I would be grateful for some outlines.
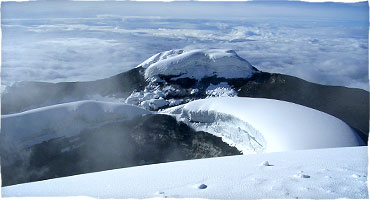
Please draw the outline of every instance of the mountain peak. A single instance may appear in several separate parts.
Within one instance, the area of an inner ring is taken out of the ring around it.
[[[145,78],[149,79],[156,76],[173,76],[176,78],[185,78],[200,79],[207,77],[216,76],[222,78],[249,78],[255,71],[250,63],[246,60],[237,55],[237,54],[234,50],[220,49],[204,49],[188,50],[176,49],[155,54],[151,57],[139,65],[145,69]]]

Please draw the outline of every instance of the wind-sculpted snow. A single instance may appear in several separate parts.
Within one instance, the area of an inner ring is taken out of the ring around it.
[[[191,50],[187,51],[183,50],[172,50],[159,53],[148,59],[139,65],[145,68],[145,78],[148,79],[158,76],[176,76],[176,78],[186,78],[200,79],[206,77],[214,76],[226,78],[249,78],[255,71],[250,63],[237,55],[235,51],[231,50],[212,49],[203,50],[199,49],[197,50]]]
[[[174,85],[166,82],[158,82],[156,78],[155,81],[149,81],[147,86],[143,90],[137,91],[133,91],[130,96],[125,99],[125,103],[138,106],[144,108],[148,110],[157,110],[161,109],[175,106],[198,99],[204,97],[204,98],[217,97],[232,97],[237,96],[237,92],[226,82],[222,82],[217,84],[210,83],[208,87],[198,88],[184,88],[178,85]]]
[[[206,90],[206,93],[207,97],[232,97],[237,96],[237,92],[228,85],[228,83],[224,82],[222,82],[217,85],[211,84],[210,85]]]
[[[150,82],[145,88],[144,90],[131,92],[133,93],[125,99],[125,103],[138,106],[144,108],[148,110],[156,110],[160,109],[164,107],[170,107],[178,105],[184,102],[184,98],[188,96],[190,92],[189,89],[184,89],[179,86],[173,87],[175,86],[167,85],[165,84],[161,86],[156,83]],[[176,97],[180,99],[174,99],[173,97]]]
[[[360,137],[347,125],[342,121],[332,116],[316,110],[295,104],[276,100],[252,98],[228,97],[212,98],[194,101],[181,106],[167,109],[163,113],[176,115],[177,119],[186,123],[197,130],[205,131],[223,138],[224,141],[237,148],[244,153],[255,152],[275,152],[295,150],[357,146],[364,144]]]
[[[115,122],[125,120],[129,120],[135,117],[152,113],[144,109],[135,106],[119,103],[114,103],[94,101],[80,101],[76,102],[67,103],[39,108],[15,114],[3,115],[1,119],[2,123],[1,132],[1,137],[5,137],[20,141],[25,146],[30,146],[53,138],[65,136],[72,136],[78,134],[85,129],[91,128],[111,122]]]
[[[11,186],[2,187],[2,197],[41,197],[86,196],[100,198],[151,198],[155,197],[172,198],[197,198],[237,200],[244,199],[279,199],[283,198],[298,199],[311,199],[368,198],[367,181],[367,147],[306,150],[275,153],[267,153],[252,155],[233,156],[165,163],[98,172]]]
[[[180,114],[177,119],[184,122],[195,130],[207,132],[216,136],[222,137],[223,141],[231,146],[235,147],[239,150],[244,154],[251,153],[259,153],[264,152],[266,145],[264,138],[261,133],[252,126],[246,122],[235,117],[231,115],[205,110],[197,112],[187,110],[183,112],[179,112],[183,106],[178,106],[164,111],[161,113],[174,114]]]
[[[243,154],[252,153],[259,153],[264,152],[266,145],[264,138],[261,133],[248,123],[236,118],[231,115],[219,113],[211,111],[191,112],[183,112],[182,118],[189,119],[188,124],[196,130],[208,132],[216,136],[221,136],[225,142],[243,152]]]

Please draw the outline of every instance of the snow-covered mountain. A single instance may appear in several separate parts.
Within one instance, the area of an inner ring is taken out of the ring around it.
[[[2,163],[3,183],[7,186],[22,183],[113,169],[175,161],[245,154],[252,158],[232,158],[204,161],[204,165],[198,165],[199,161],[178,163],[193,169],[202,169],[212,163],[211,167],[224,167],[227,160],[246,163],[244,169],[255,170],[248,160],[255,158],[261,161],[264,156],[276,156],[276,160],[282,162],[282,157],[302,153],[302,158],[291,157],[292,162],[305,159],[309,156],[318,156],[332,152],[340,156],[361,158],[361,161],[348,162],[341,159],[322,158],[320,162],[314,159],[304,166],[311,166],[313,170],[330,160],[334,161],[333,166],[343,169],[348,166],[364,163],[365,148],[357,147],[367,145],[369,125],[369,93],[363,90],[313,84],[291,76],[261,72],[231,50],[174,50],[158,53],[131,70],[105,79],[87,82],[44,83],[40,82],[20,82],[6,89],[2,96],[2,123],[0,151]],[[287,191],[270,194],[262,187],[260,192],[272,195],[263,197],[255,192],[251,195],[241,194],[243,187],[252,185],[242,181],[236,190],[219,187],[204,196],[210,198],[227,198],[231,191],[240,195],[234,198],[277,198],[281,197],[334,198],[339,197],[361,198],[367,196],[362,182],[365,176],[360,164],[361,173],[353,173],[353,177],[345,182],[345,186],[358,186],[351,194],[341,190],[335,190],[333,194],[329,194],[332,189],[327,189],[324,179],[320,179],[322,189],[300,195],[295,191],[290,191],[291,187],[282,187],[282,181],[277,180],[277,186]],[[96,188],[83,194],[108,197],[125,197],[130,196],[144,198],[151,196],[149,192],[139,195],[132,193],[125,195],[102,193]],[[290,183],[309,178],[298,169],[292,178],[281,177]],[[67,178],[59,180],[79,184],[93,175],[86,175],[81,178]],[[52,183],[35,183],[39,190],[55,186],[60,182]],[[19,193],[27,195],[27,191],[21,191],[23,186],[13,186],[20,192],[8,192],[10,196]],[[241,171],[235,171],[235,178],[243,179],[244,175]],[[167,168],[180,169],[174,165],[162,165],[157,169]],[[209,175],[218,178],[221,173],[208,171]],[[280,154],[256,155],[267,152],[285,152]],[[354,147],[359,148],[347,148],[318,150],[324,148]],[[294,168],[293,164],[289,162],[284,169]],[[156,171],[140,168],[138,172]],[[337,176],[344,176],[347,172],[342,170]],[[176,192],[172,197],[185,196]],[[214,194],[225,190],[225,195]],[[265,168],[274,168],[264,162]],[[127,177],[135,177],[133,173],[128,173]],[[292,185],[293,189],[306,190]],[[230,183],[220,180],[220,185]],[[186,179],[180,183],[191,183]],[[83,193],[78,189],[71,189],[79,193]],[[200,181],[195,177],[188,180]],[[299,152],[291,152],[295,150],[308,150]],[[47,192],[50,196],[58,193]],[[309,183],[304,186],[311,189]],[[157,190],[162,197],[162,190]],[[97,172],[97,176],[105,176]],[[58,194],[70,193],[62,191]],[[340,180],[336,178],[331,183]],[[274,181],[271,176],[268,180]],[[354,155],[348,154],[353,151]]]
[[[2,196],[7,197],[30,197],[41,196],[45,197],[56,196],[60,197],[67,196],[87,196],[99,198],[153,198],[157,197],[180,198],[191,198],[224,199],[232,200],[239,199],[265,199],[269,198],[316,199],[361,198],[368,198],[367,181],[367,147],[355,147],[351,148],[342,148],[307,150],[250,155],[223,157],[175,162],[112,170],[74,176],[12,186],[2,187]]]

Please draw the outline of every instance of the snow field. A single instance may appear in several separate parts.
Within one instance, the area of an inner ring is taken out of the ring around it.
[[[101,198],[153,198],[157,197],[174,198],[240,199],[298,198],[319,199],[352,198],[368,198],[367,181],[367,147],[348,147],[327,149],[305,150],[275,153],[267,153],[255,155],[244,155],[174,162],[97,172],[18,185],[3,187],[2,192],[3,197],[30,196],[87,196]],[[267,160],[269,166],[264,165]]]

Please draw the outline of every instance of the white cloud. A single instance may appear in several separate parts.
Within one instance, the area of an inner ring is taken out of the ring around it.
[[[321,17],[297,15],[294,19],[282,17],[230,18],[226,16],[208,19],[190,18],[171,18],[160,16],[130,16],[118,15],[114,12],[86,18],[66,18],[36,19],[3,19],[3,58],[2,83],[6,84],[21,80],[62,81],[91,80],[110,76],[130,69],[137,65],[147,58],[160,51],[178,48],[228,48],[236,50],[240,56],[245,58],[262,71],[285,73],[300,77],[307,80],[323,84],[338,85],[368,89],[368,22],[361,19],[350,20],[349,15],[344,15],[347,20],[337,19],[326,19]]]

